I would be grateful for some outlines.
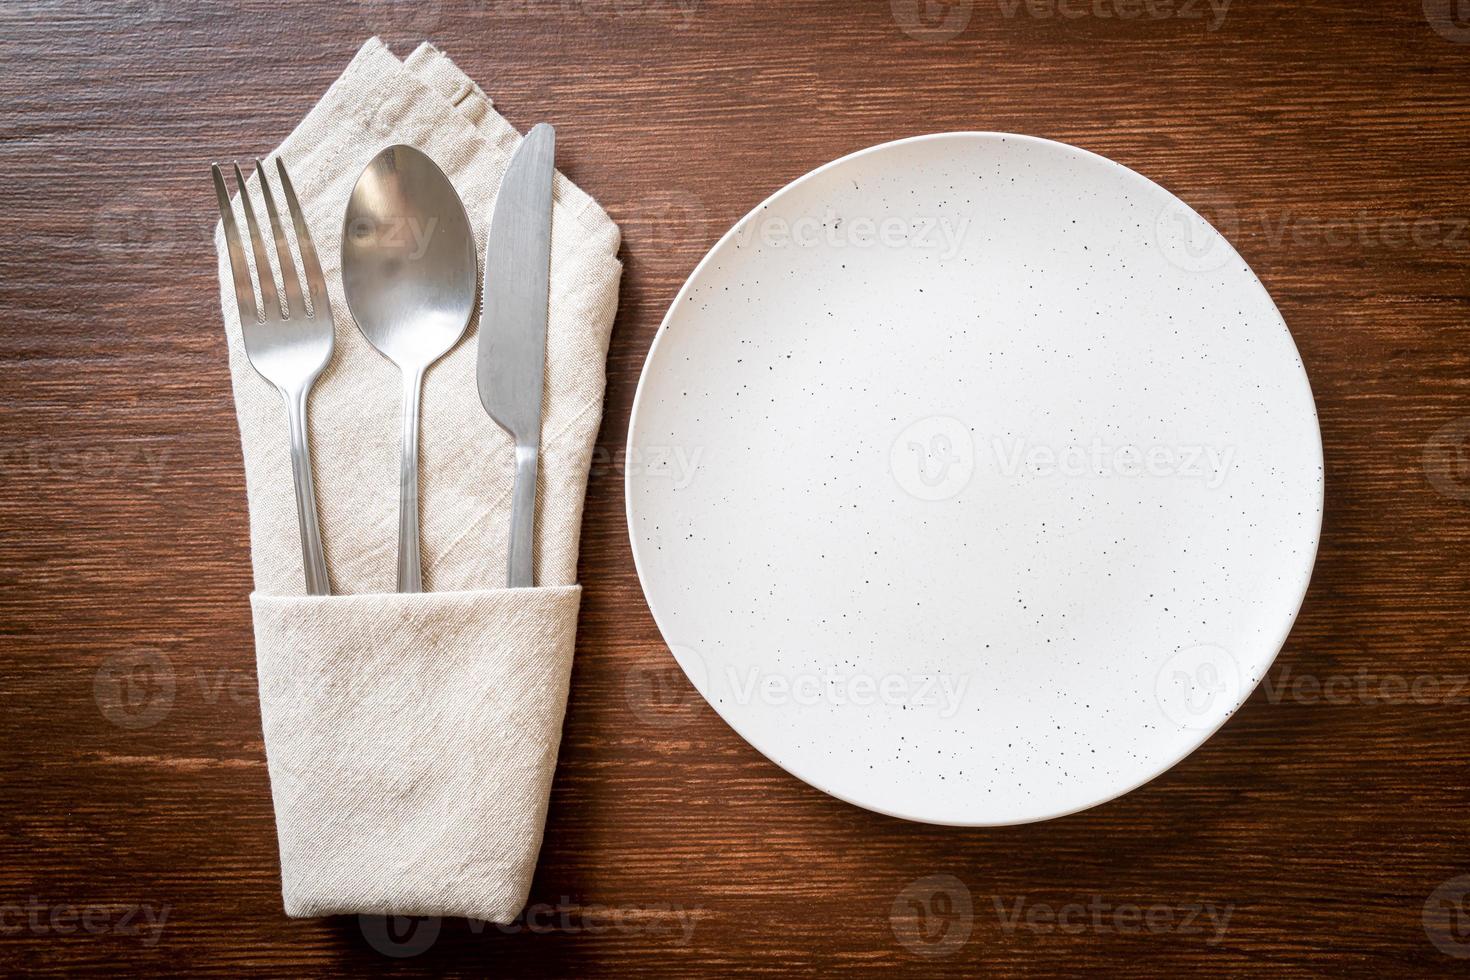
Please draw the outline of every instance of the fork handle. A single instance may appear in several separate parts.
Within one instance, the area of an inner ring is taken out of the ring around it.
[[[325,564],[317,516],[316,501],[306,425],[307,389],[303,388],[286,396],[292,470],[298,521],[301,538],[307,593],[311,595],[330,595],[330,585]]]

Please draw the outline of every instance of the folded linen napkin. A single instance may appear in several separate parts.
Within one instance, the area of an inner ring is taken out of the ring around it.
[[[580,594],[575,578],[579,531],[590,458],[601,415],[607,345],[617,301],[619,231],[596,203],[559,173],[555,179],[548,337],[535,547],[537,589],[503,590],[513,470],[513,443],[480,406],[475,375],[477,324],[425,375],[419,444],[424,594],[394,595],[401,383],[398,372],[358,332],[341,289],[340,242],[343,208],[360,171],[381,148],[397,142],[417,146],[440,165],[462,196],[482,253],[496,191],[520,136],[448,57],[426,43],[401,62],[373,38],[276,152],[288,165],[326,275],[335,322],[335,352],[309,403],[309,429],[325,555],[335,596],[306,597],[283,402],[245,357],[223,234],[217,230],[222,306],[245,465],[255,583],[252,599],[263,727],[279,838],[285,911],[293,917],[346,913],[445,914],[509,923],[524,905],[539,849],[565,705]]]

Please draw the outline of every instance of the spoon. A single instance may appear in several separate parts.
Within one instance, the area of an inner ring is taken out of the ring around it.
[[[462,336],[474,311],[477,289],[477,253],[474,237],[462,202],[448,178],[428,156],[407,145],[393,145],[377,154],[361,173],[346,206],[342,238],[342,277],[347,303],[363,335],[382,354],[398,366],[403,376],[402,457],[400,483],[397,588],[399,592],[422,592],[419,522],[417,445],[422,378],[426,369],[451,349]]]

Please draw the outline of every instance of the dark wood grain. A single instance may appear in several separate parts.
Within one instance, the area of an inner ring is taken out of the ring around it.
[[[669,976],[799,972],[1052,974],[1101,969],[1164,977],[1188,970],[1285,976],[1463,974],[1468,964],[1432,944],[1423,913],[1431,892],[1470,869],[1470,641],[1470,455],[1470,25],[1432,17],[1452,0],[1234,0],[1225,16],[1175,16],[1102,17],[1143,3],[1072,1],[1072,19],[997,0],[950,4],[656,0],[541,0],[330,3],[202,0],[6,1],[0,7],[0,632],[0,910],[0,973],[119,971],[338,976],[363,972]],[[1321,550],[1308,601],[1266,689],[1184,764],[1121,800],[1039,826],[970,831],[912,825],[845,806],[785,775],[729,731],[677,674],[646,611],[629,552],[617,460],[641,363],[665,306],[706,248],[756,201],[816,165],[884,139],[947,129],[1017,130],[1082,145],[1149,175],[1217,219],[1277,299],[1305,359],[1320,409],[1329,487]],[[373,31],[403,52],[430,36],[481,82],[513,124],[557,123],[559,163],[622,224],[626,267],[598,459],[588,495],[580,573],[585,593],[565,736],[532,903],[550,911],[515,933],[448,920],[419,956],[385,957],[356,920],[285,920],[254,683],[244,485],[215,289],[208,162],[264,152],[279,143]],[[1075,931],[1026,926],[1025,907],[1228,907],[1228,929],[1117,929],[1111,912]],[[958,878],[974,909],[930,916],[932,948],[905,933],[904,889],[934,874]],[[1316,696],[1296,678],[1431,678],[1416,694]],[[148,702],[147,663],[166,664],[174,683],[168,710],[141,728],[117,724],[119,697]],[[955,17],[949,39],[910,37],[914,9]],[[168,911],[160,933],[128,934],[122,918],[138,908]],[[49,916],[91,907],[97,929],[58,934]],[[626,911],[621,927],[602,929],[601,906]]]

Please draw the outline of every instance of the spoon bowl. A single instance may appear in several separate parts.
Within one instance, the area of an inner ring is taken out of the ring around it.
[[[460,340],[473,312],[478,277],[475,241],[462,201],[443,171],[425,154],[407,145],[393,145],[376,155],[362,172],[347,203],[342,238],[342,274],[347,301],[360,330],[375,347],[405,370],[427,368]]]
[[[404,379],[403,458],[401,470],[397,583],[399,592],[422,591],[419,549],[417,454],[419,403],[423,372],[461,340],[475,309],[478,278],[476,242],[461,199],[442,170],[425,154],[407,145],[393,145],[377,154],[361,173],[346,205],[342,238],[342,278],[347,303],[362,334],[381,353],[399,367]]]

